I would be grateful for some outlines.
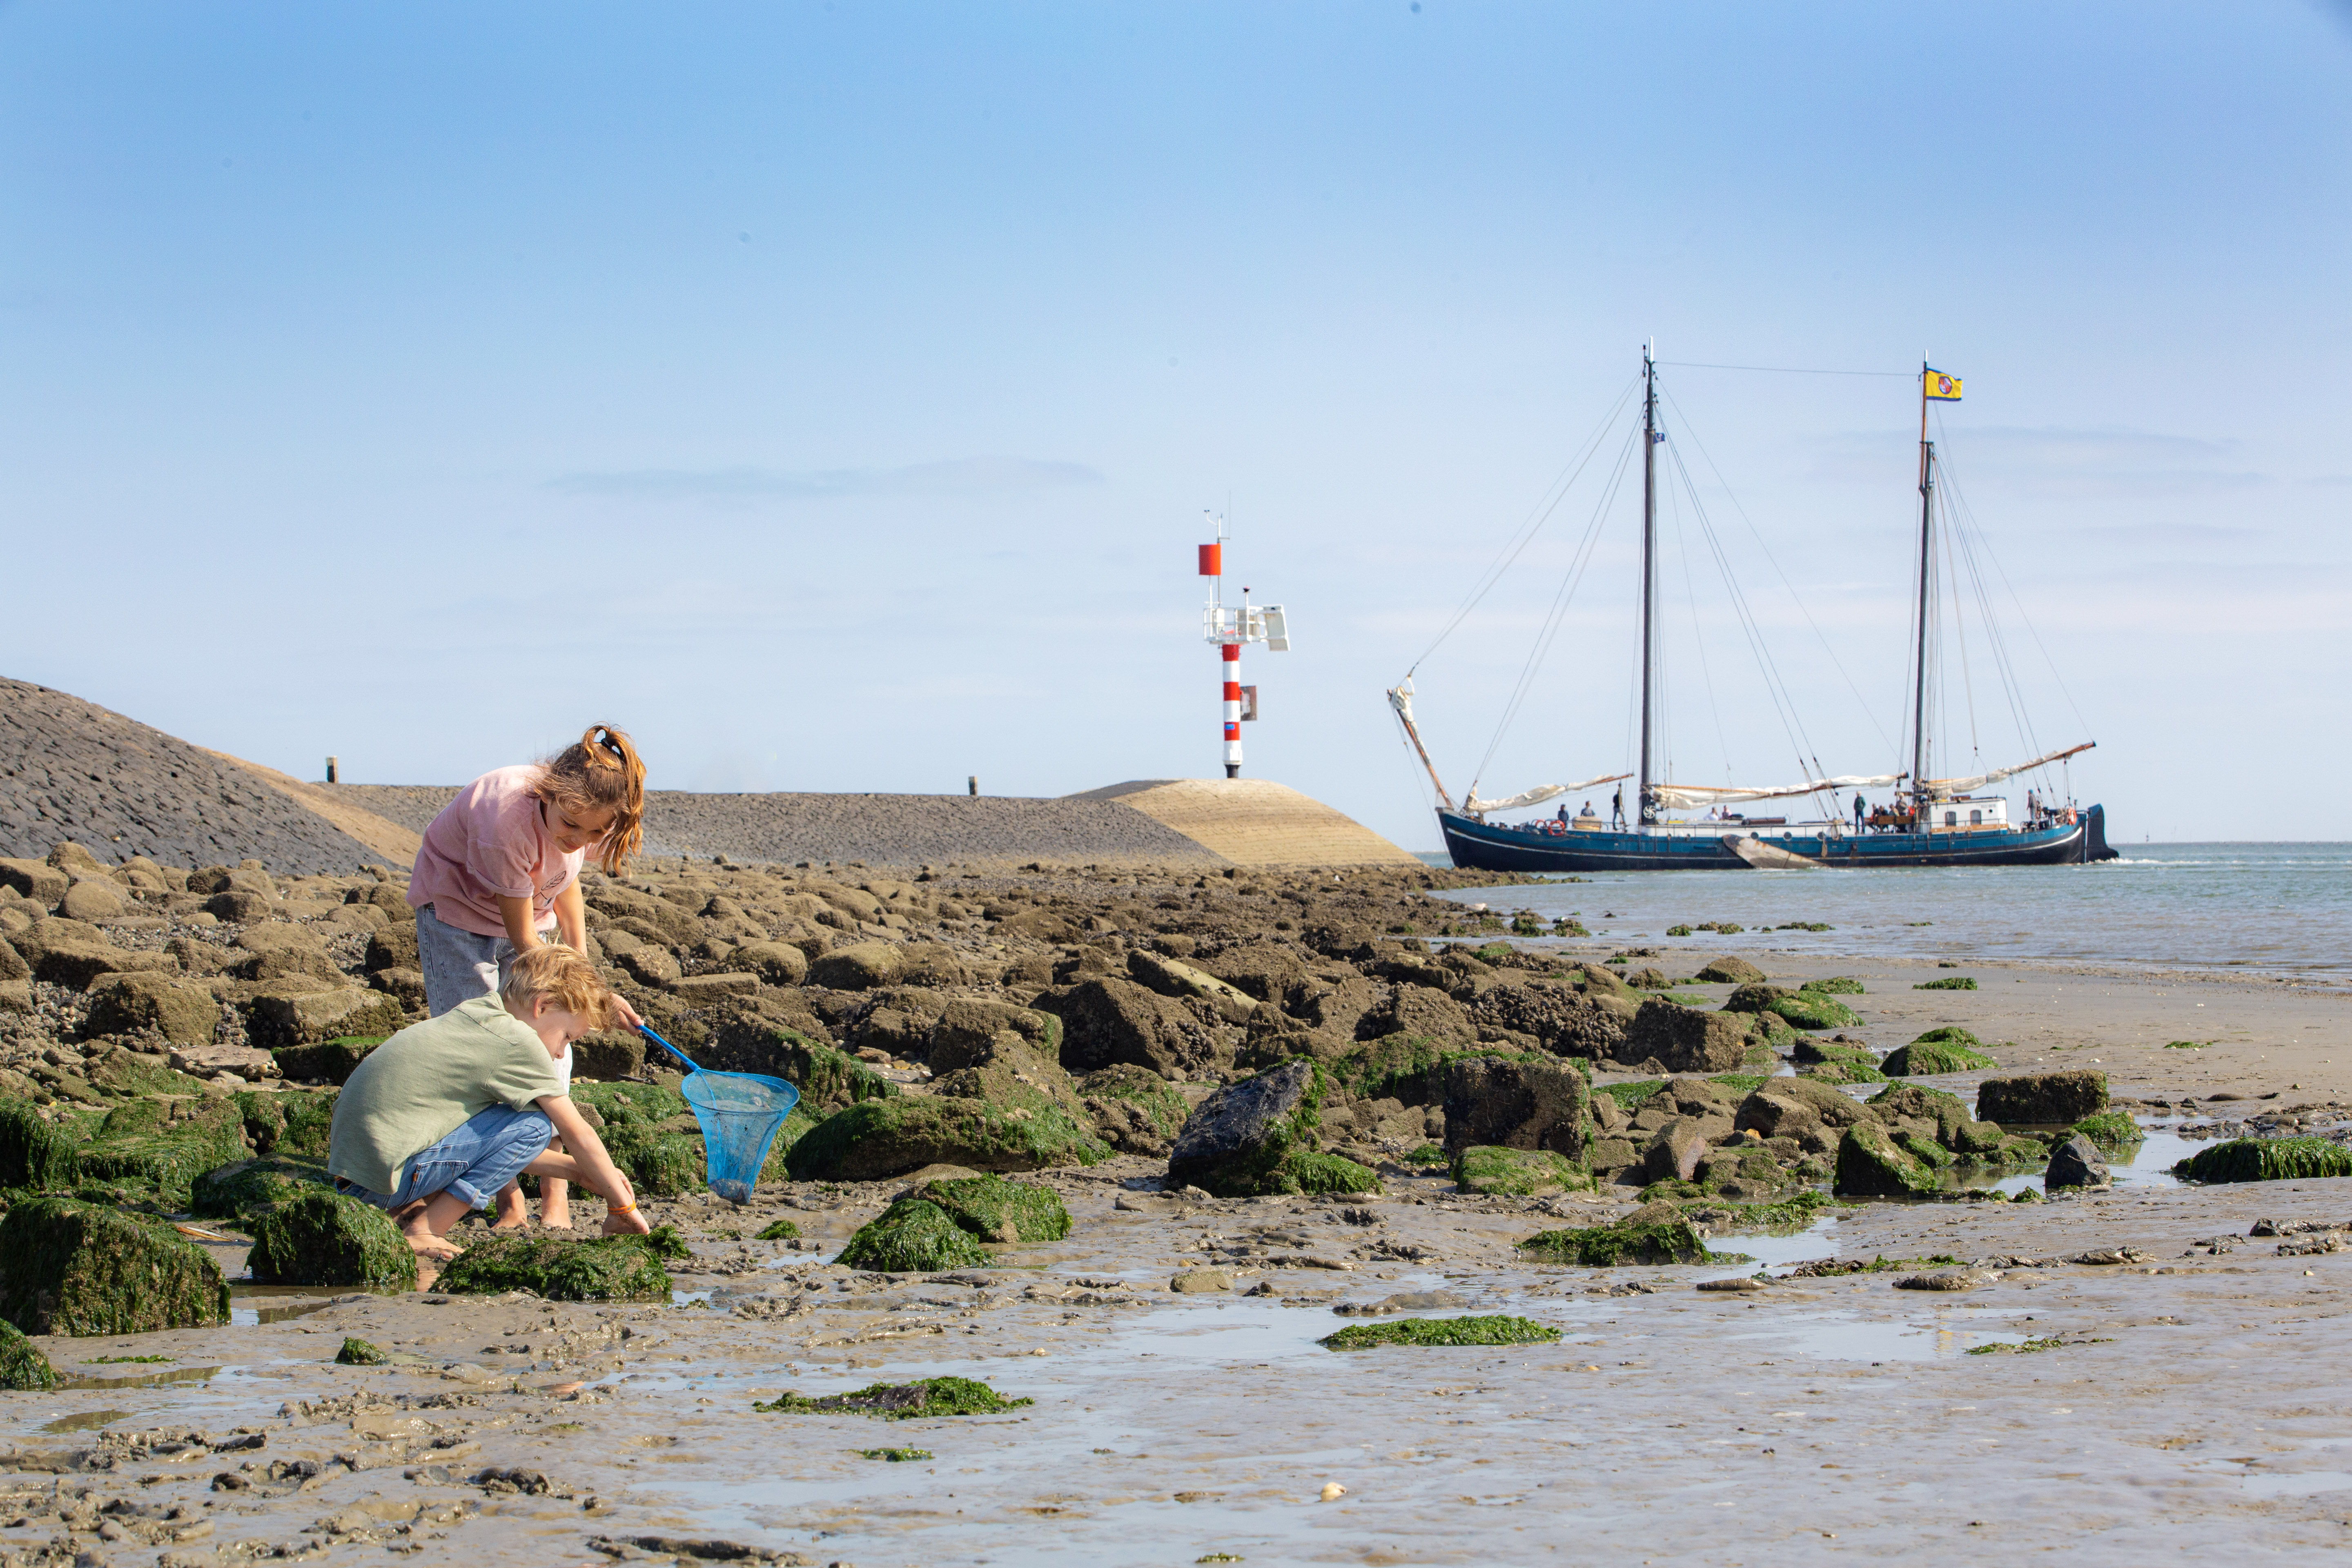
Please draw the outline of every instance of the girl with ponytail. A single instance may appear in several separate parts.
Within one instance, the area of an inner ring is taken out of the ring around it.
[[[584,954],[587,949],[583,898],[576,879],[590,855],[607,875],[620,875],[642,842],[646,767],[626,733],[598,723],[551,760],[493,770],[459,792],[426,829],[415,866],[407,900],[417,911],[418,944],[429,1016],[436,1017],[464,1002],[500,991],[517,955],[553,939]],[[569,1226],[567,1184],[542,1177],[542,1223]],[[524,1217],[518,1188],[499,1194],[499,1224],[519,1224]],[[625,1000],[615,996],[613,1008],[623,1026],[635,1028],[643,1022]],[[554,1065],[568,1088],[572,1059],[568,1050]]]

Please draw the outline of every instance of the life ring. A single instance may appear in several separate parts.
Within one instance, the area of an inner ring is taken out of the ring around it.
[[[1567,826],[1555,818],[1547,825],[1546,832],[1555,836],[1564,835],[1567,830]]]

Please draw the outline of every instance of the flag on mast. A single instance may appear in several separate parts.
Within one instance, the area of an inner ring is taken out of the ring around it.
[[[1962,401],[1962,378],[1923,367],[1924,395],[1927,400]]]

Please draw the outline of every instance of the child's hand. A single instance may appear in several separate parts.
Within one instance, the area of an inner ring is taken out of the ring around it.
[[[641,1029],[644,1026],[644,1020],[635,1008],[624,998],[615,994],[610,996],[610,1005],[621,1026],[632,1030]]]

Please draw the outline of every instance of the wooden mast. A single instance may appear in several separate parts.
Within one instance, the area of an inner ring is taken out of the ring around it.
[[[1930,369],[1923,358],[1920,380],[1920,464],[1919,490],[1922,500],[1919,533],[1919,584],[1917,606],[1917,637],[1915,662],[1914,759],[1912,766],[1913,831],[1927,831],[1930,825],[1925,725],[1925,704],[1928,647],[1928,619],[1931,608],[1930,591],[1933,447],[1927,437],[1927,380]]]
[[[1639,824],[1645,826],[1658,820],[1653,795],[1653,670],[1655,642],[1655,529],[1654,447],[1658,439],[1653,348],[1646,342],[1643,349],[1644,404],[1643,445],[1644,449],[1641,626],[1642,630],[1640,757],[1637,805]]]

